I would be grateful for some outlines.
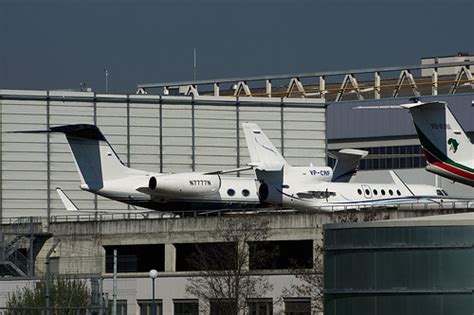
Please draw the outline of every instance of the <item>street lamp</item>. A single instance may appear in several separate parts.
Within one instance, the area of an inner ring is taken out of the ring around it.
[[[156,311],[155,292],[155,279],[156,279],[158,275],[158,271],[154,269],[153,269],[149,271],[149,275],[152,280],[152,315],[156,315],[157,314]]]

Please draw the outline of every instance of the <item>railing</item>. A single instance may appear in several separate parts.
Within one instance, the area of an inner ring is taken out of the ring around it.
[[[471,67],[474,61],[467,61],[461,62],[440,63],[394,67],[359,69],[310,73],[303,73],[235,78],[229,78],[202,80],[141,84],[137,85],[137,94],[146,94],[153,89],[161,89],[162,94],[166,95],[175,93],[187,95],[239,96],[252,97],[256,96],[273,97],[315,97],[330,102],[342,101],[345,96],[357,99],[376,99],[411,95],[415,96],[459,93],[462,87],[467,87],[463,91],[474,91],[474,80]],[[453,68],[450,74],[446,74],[446,68]],[[222,90],[225,83],[231,88]],[[415,77],[414,72],[420,74]]]
[[[403,203],[386,205],[341,205],[317,207],[305,210],[299,210],[288,208],[266,208],[244,209],[226,209],[207,211],[186,211],[169,213],[165,212],[152,211],[148,212],[104,213],[99,212],[87,214],[61,215],[51,216],[50,223],[79,222],[104,221],[125,220],[164,220],[195,217],[237,216],[240,215],[274,215],[306,213],[325,213],[368,211],[416,211],[457,210],[474,211],[474,200],[463,200],[461,201],[440,201]],[[29,220],[36,223],[44,220],[44,217],[28,217],[24,218],[4,218],[2,223],[7,225],[18,220],[25,222]]]

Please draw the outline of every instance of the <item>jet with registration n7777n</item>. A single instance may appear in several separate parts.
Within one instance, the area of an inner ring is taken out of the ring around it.
[[[445,191],[435,186],[423,185],[406,185],[395,172],[390,171],[393,183],[378,184],[370,183],[350,183],[348,179],[352,176],[353,172],[346,176],[346,181],[341,181],[338,177],[334,178],[333,174],[347,175],[345,171],[338,171],[338,164],[342,159],[337,162],[333,173],[330,168],[322,168],[313,171],[307,167],[294,167],[289,164],[257,125],[253,123],[243,123],[244,132],[251,159],[251,164],[255,170],[256,179],[260,182],[259,195],[262,201],[273,205],[306,210],[310,209],[328,211],[333,211],[368,208],[373,207],[394,207],[401,208],[405,206],[410,208],[423,207],[427,204],[431,204],[436,207],[445,202],[460,201],[459,199],[450,199]],[[360,154],[359,159],[365,155]],[[358,150],[353,150],[355,155]],[[346,167],[341,169],[352,169]]]
[[[64,133],[68,143],[81,180],[80,188],[94,194],[135,206],[168,212],[199,211],[207,211],[221,209],[255,208],[261,206],[257,191],[256,181],[252,178],[226,177],[222,174],[251,169],[249,167],[225,171],[206,172],[158,173],[134,169],[125,166],[97,126],[85,124],[55,126],[45,131],[21,131],[17,133]]]

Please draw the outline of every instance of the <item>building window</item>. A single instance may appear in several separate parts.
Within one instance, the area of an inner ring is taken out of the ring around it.
[[[210,303],[210,315],[234,314],[237,307],[236,303],[232,300],[221,299],[217,299],[215,300],[211,300]]]
[[[271,298],[267,298],[269,299],[249,299],[247,302],[249,313],[247,314],[252,315],[272,315],[273,313],[273,302]]]
[[[127,300],[117,300],[117,315],[127,315]],[[109,300],[107,305],[109,312],[106,314],[112,314],[113,304],[113,300]]]
[[[368,156],[360,161],[359,169],[362,170],[395,169],[404,168],[422,168],[426,166],[426,162],[423,155],[420,145],[411,145],[407,146],[378,147],[372,148],[360,148],[361,150],[365,150],[369,152]],[[328,165],[333,168],[336,164],[336,160],[332,158],[328,158]]]
[[[162,309],[162,300],[160,299],[156,299],[154,305],[152,300],[137,300],[137,303],[139,307],[140,313],[138,314],[143,315],[161,315],[163,314]]]
[[[199,315],[199,307],[198,300],[192,299],[194,300],[173,300],[174,308],[174,315]]]
[[[311,315],[311,302],[310,298],[286,298],[288,299],[284,299],[285,307],[285,315]]]
[[[105,267],[106,273],[113,273],[113,252],[115,248],[117,251],[117,267],[118,273],[133,272],[147,272],[152,269],[155,269],[159,271],[164,271],[164,244],[153,244],[147,245],[138,244],[134,245],[116,245],[104,246],[106,256],[105,263]]]

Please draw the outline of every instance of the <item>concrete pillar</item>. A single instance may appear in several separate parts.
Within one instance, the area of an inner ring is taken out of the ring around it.
[[[267,97],[271,97],[272,95],[272,84],[271,80],[266,80],[266,95]]]
[[[165,256],[164,258],[165,260],[165,264],[164,266],[165,272],[175,272],[176,270],[176,247],[171,243],[167,244],[165,244],[165,248],[164,252]]]
[[[432,95],[438,95],[438,73],[437,68],[434,68],[432,74]]]
[[[326,89],[325,86],[325,78],[324,76],[320,76],[319,81],[319,86],[321,98],[324,102],[325,100]]]
[[[375,72],[374,83],[374,98],[376,99],[380,99],[380,85],[381,83],[380,74],[379,72]]]

